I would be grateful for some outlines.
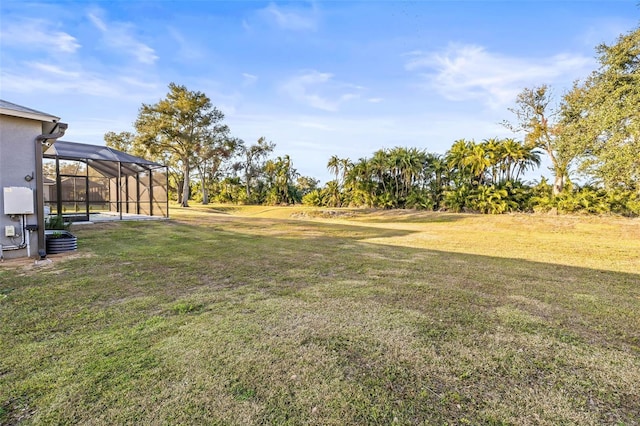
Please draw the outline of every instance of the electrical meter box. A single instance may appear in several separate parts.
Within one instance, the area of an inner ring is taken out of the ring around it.
[[[4,205],[4,214],[10,215],[15,214],[19,215],[28,214],[34,214],[34,202],[33,189],[26,187],[4,187],[4,195],[3,199]]]

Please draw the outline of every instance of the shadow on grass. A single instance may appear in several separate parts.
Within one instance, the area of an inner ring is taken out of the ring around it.
[[[382,284],[389,290],[384,294],[374,291],[376,301],[399,300],[401,304],[420,310],[421,299],[412,299],[411,292],[431,288],[466,292],[472,296],[467,303],[482,303],[485,297],[522,308],[537,316],[546,317],[562,316],[562,324],[590,324],[584,330],[608,330],[604,335],[597,331],[597,340],[630,344],[638,349],[640,342],[640,274],[609,271],[504,257],[497,257],[370,243],[364,240],[406,236],[414,231],[311,221],[258,218],[247,219],[231,216],[207,216],[206,220],[187,217],[167,223],[150,223],[106,224],[101,228],[82,230],[82,242],[101,256],[107,256],[106,263],[122,261],[124,271],[135,268],[140,279],[146,272],[153,277],[173,278],[178,287],[217,284],[221,289],[257,285],[263,290],[290,293],[327,282],[364,282],[367,290]],[[328,286],[326,290],[339,296],[341,289]],[[85,259],[78,262],[92,263],[96,259]]]
[[[238,211],[242,208],[238,206],[228,205],[217,205],[213,206],[205,205],[197,205],[186,208],[174,206],[173,209],[180,209],[188,211],[204,213],[209,214],[231,214]]]

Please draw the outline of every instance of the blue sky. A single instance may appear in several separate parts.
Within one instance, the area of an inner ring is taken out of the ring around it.
[[[637,26],[640,10],[637,1],[379,1],[166,1],[70,1],[38,2],[3,0],[0,4],[0,98],[59,116],[70,125],[65,140],[102,145],[105,131],[131,131],[141,103],[155,103],[166,95],[170,81],[205,93],[224,114],[233,135],[253,144],[261,135],[277,144],[275,155],[290,154],[295,168],[302,174],[325,181],[331,178],[325,167],[331,154],[354,160],[372,155],[377,149],[398,146],[416,147],[443,154],[455,140],[515,136],[499,123],[514,118],[508,109],[521,89],[545,83],[551,85],[557,98],[577,79],[583,79],[597,67],[595,45],[609,43]]]

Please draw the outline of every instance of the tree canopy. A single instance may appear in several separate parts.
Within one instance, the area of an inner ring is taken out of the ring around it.
[[[516,117],[516,123],[505,121],[505,125],[513,131],[525,131],[525,145],[530,149],[538,148],[543,150],[547,155],[552,165],[551,170],[554,176],[553,193],[557,195],[562,192],[569,176],[570,166],[575,156],[574,150],[570,148],[562,134],[558,121],[559,110],[554,106],[554,100],[548,85],[544,84],[533,88],[526,88],[517,95],[515,107],[509,109]]]
[[[187,208],[190,192],[190,174],[192,167],[196,165],[199,160],[210,159],[219,152],[218,147],[226,141],[229,130],[227,126],[223,124],[224,114],[212,105],[210,99],[202,92],[190,91],[184,86],[169,83],[169,92],[166,97],[155,104],[143,104],[139,111],[135,126],[140,143],[152,153],[170,153],[172,160],[178,163],[181,167],[183,180],[181,205]],[[198,155],[205,152],[207,155]]]
[[[573,88],[564,98],[562,117],[564,137],[579,154],[581,172],[594,177],[608,188],[621,187],[640,191],[640,27],[627,34],[621,35],[615,44],[610,46],[603,44],[597,47],[599,66],[582,84],[576,83]]]

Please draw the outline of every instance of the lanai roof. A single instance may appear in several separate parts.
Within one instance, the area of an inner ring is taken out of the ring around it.
[[[92,145],[82,143],[63,141],[59,140],[48,149],[44,154],[44,158],[58,158],[64,160],[77,160],[85,162],[106,176],[111,177],[116,177],[119,175],[134,175],[138,173],[165,167],[161,164],[125,153],[106,146]],[[118,171],[118,163],[121,167],[120,174]]]

